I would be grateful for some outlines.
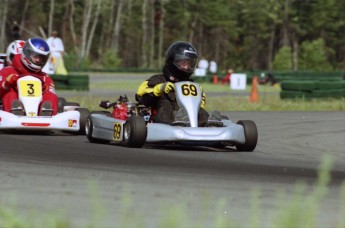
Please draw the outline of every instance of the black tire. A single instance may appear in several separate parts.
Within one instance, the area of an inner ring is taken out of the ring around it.
[[[93,124],[91,116],[91,113],[90,113],[86,120],[85,129],[86,136],[89,141],[89,142],[94,143],[96,143],[105,144],[110,142],[107,140],[94,138],[92,135],[93,129]]]
[[[86,132],[85,129],[86,124],[88,116],[89,116],[89,110],[85,108],[77,108],[76,111],[78,111],[80,113],[80,117],[79,121],[80,125],[80,130],[79,128],[78,134],[83,135],[85,135]]]
[[[140,116],[132,116],[130,117],[129,117],[124,125],[123,134],[123,142],[126,146],[138,148],[143,146],[146,140],[147,134],[147,129],[145,120]]]
[[[61,97],[58,97],[58,111],[59,113],[63,112],[64,107],[66,103],[67,102],[65,98]]]
[[[254,121],[248,120],[241,120],[237,122],[237,124],[242,125],[244,129],[245,139],[245,143],[243,144],[237,144],[236,147],[239,151],[246,151],[250,152],[254,150],[257,144],[258,138],[258,133],[256,125]]]

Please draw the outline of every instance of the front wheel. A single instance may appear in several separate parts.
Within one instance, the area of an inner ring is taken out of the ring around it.
[[[145,120],[140,116],[130,116],[124,125],[123,141],[126,146],[130,147],[134,147],[138,148],[143,146],[146,140],[147,134],[147,129]]]
[[[240,151],[246,151],[250,152],[254,150],[257,144],[258,137],[258,133],[256,125],[254,121],[248,120],[241,120],[237,122],[237,124],[242,125],[244,129],[245,139],[245,143],[236,145],[236,148]]]
[[[85,129],[86,136],[89,141],[89,142],[94,143],[99,143],[103,144],[108,143],[110,142],[107,140],[95,138],[92,136],[93,130],[93,123],[91,115],[91,113],[87,118],[86,120]]]

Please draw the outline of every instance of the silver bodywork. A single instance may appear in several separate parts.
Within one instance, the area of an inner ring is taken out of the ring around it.
[[[111,141],[122,141],[123,139],[123,133],[124,125],[125,121],[123,120],[113,118],[103,114],[97,114],[95,113],[90,115],[92,119],[93,124],[92,133],[92,137]],[[114,128],[116,124],[121,127],[120,130],[120,137],[114,137]]]
[[[182,141],[191,142],[193,141],[198,142],[220,142],[245,143],[245,137],[243,128],[241,125],[235,124],[229,120],[223,120],[224,127],[188,127],[172,126],[164,124],[154,123],[150,123],[147,125],[148,133],[146,141],[154,143],[157,142],[169,142],[167,141],[176,142],[184,142]]]
[[[147,125],[148,129],[147,142],[161,142],[165,141],[180,142],[186,141],[188,142],[192,141],[199,142],[224,142],[245,143],[245,138],[243,126],[236,124],[229,120],[217,120],[223,123],[223,127],[198,127],[198,114],[202,100],[202,92],[201,88],[197,83],[191,82],[177,82],[175,85],[176,98],[180,109],[186,110],[188,117],[190,127],[173,126],[164,124],[154,123],[150,123]]]

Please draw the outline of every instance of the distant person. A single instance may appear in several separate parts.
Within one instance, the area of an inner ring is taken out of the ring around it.
[[[13,23],[12,30],[12,39],[14,40],[18,40],[20,37],[20,32],[19,34],[20,30],[19,26],[17,22],[18,21],[14,21]]]
[[[273,86],[278,83],[278,82],[274,76],[272,72],[269,72],[267,76],[267,81],[271,83],[271,86]]]
[[[67,74],[67,70],[66,70],[64,65],[63,58],[65,52],[64,45],[62,40],[59,36],[58,38],[58,33],[55,29],[51,34],[51,35],[47,40],[48,45],[49,45],[51,52],[51,57],[47,64],[51,65],[49,66],[48,66],[50,71],[53,70],[53,73],[56,74],[66,75]]]
[[[233,72],[233,71],[230,67],[227,71],[225,76],[221,81],[222,84],[230,84],[231,80],[231,76]]]
[[[203,59],[200,59],[198,64],[198,68],[207,69],[209,65],[208,59],[207,61],[205,58],[201,58]]]
[[[6,62],[6,54],[0,53],[0,71],[4,66],[5,68]]]
[[[210,61],[209,71],[213,74],[216,74],[217,72],[217,63],[214,61]]]
[[[207,72],[207,71],[209,64],[208,60],[207,60],[204,58],[203,58],[199,60],[198,65],[198,76],[206,76]]]
[[[15,55],[20,54],[21,54],[23,48],[25,44],[25,41],[23,40],[16,40],[12,42],[11,42],[7,48],[6,53],[6,59],[5,66],[10,66],[12,65],[12,61]]]

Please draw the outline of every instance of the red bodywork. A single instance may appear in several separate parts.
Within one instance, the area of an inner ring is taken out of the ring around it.
[[[114,108],[112,112],[112,116],[117,119],[126,120],[127,120],[128,116],[128,108],[126,103],[122,103],[120,104],[116,104],[114,107]]]

